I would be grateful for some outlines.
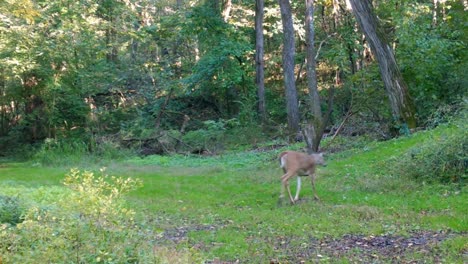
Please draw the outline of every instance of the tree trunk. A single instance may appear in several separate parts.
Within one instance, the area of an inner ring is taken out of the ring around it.
[[[294,135],[296,135],[299,129],[299,115],[297,93],[295,83],[294,69],[295,63],[294,65],[295,48],[294,31],[291,7],[289,0],[279,0],[283,29],[283,70],[285,89],[287,107],[288,125],[290,140],[292,140]]]
[[[232,1],[230,0],[225,0],[223,4],[222,16],[224,21],[224,22],[228,22],[228,20],[229,20],[232,7]]]
[[[181,9],[183,5],[183,0],[177,0],[176,3],[176,5],[177,9]]]
[[[353,12],[360,27],[364,33],[372,51],[378,61],[381,75],[389,98],[393,116],[398,122],[402,122],[410,128],[416,128],[416,122],[414,106],[407,87],[396,62],[392,47],[388,43],[385,37],[385,34],[379,25],[377,18],[373,12],[370,0],[350,0]]]
[[[256,36],[256,82],[258,94],[258,112],[262,123],[266,122],[266,108],[265,95],[264,72],[264,39],[263,30],[264,8],[264,0],[256,0],[255,28]]]
[[[303,133],[307,137],[307,144],[308,152],[317,152],[323,133],[323,122],[320,99],[318,92],[317,78],[316,73],[316,55],[315,46],[314,9],[314,0],[306,0],[306,7],[305,22],[307,49],[307,79],[309,95],[309,105],[312,116],[309,122],[308,133]],[[309,127],[313,125],[313,129]]]
[[[166,110],[166,108],[168,104],[171,99],[174,90],[175,89],[171,88],[168,94],[165,99],[164,103],[161,105],[160,110],[156,119],[155,124],[155,130],[157,131],[159,130],[162,118],[163,115]]]

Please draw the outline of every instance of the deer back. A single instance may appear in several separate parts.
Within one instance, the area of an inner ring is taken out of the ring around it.
[[[307,175],[314,172],[317,164],[325,164],[322,154],[311,154],[311,155],[299,152],[293,151],[286,151],[279,154],[279,158],[281,166],[284,170],[289,172],[292,171],[297,174],[303,176]]]

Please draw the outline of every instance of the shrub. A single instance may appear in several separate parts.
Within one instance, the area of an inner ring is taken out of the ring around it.
[[[102,138],[94,139],[87,142],[84,140],[78,138],[62,139],[56,139],[48,138],[44,140],[39,149],[33,156],[34,161],[44,165],[54,165],[58,166],[62,165],[90,163],[97,163],[102,160],[113,160],[125,157],[129,152],[122,149],[111,139],[106,138]]]
[[[183,148],[184,151],[188,151],[194,153],[204,153],[202,152],[216,153],[220,151],[224,148],[224,142],[226,127],[227,122],[224,120],[215,121],[209,120],[204,122],[205,128],[189,132],[183,136],[182,140],[185,144]]]
[[[23,209],[18,198],[17,197],[13,197],[0,195],[0,223],[6,223],[11,224],[13,225],[21,222],[22,220]]]
[[[455,182],[461,184],[466,184],[467,176],[468,159],[467,155],[468,151],[468,136],[466,133],[466,125],[460,124],[454,128],[448,129],[448,132],[432,138],[416,146],[411,148],[402,156],[390,163],[395,174],[406,175],[419,180],[431,182],[437,182],[448,183]]]
[[[37,202],[32,204],[25,214],[23,222],[15,226],[0,225],[0,255],[5,263],[64,263],[68,262],[81,263],[155,263],[164,262],[165,256],[160,256],[153,244],[156,234],[152,233],[152,229],[137,224],[134,218],[135,212],[125,206],[124,195],[142,184],[138,179],[110,177],[106,175],[96,176],[91,172],[82,172],[73,168],[63,182],[68,188],[59,193],[41,189],[41,196],[47,196],[45,203]],[[176,252],[171,253],[188,262],[189,254]],[[35,197],[29,193],[27,197]]]

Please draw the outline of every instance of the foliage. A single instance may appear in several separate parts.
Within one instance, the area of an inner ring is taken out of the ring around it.
[[[121,147],[110,138],[103,138],[87,139],[90,141],[84,142],[82,138],[76,137],[78,138],[69,138],[55,139],[47,138],[44,142],[34,154],[31,160],[38,163],[46,166],[51,165],[59,166],[61,165],[99,163],[105,160],[116,160],[121,159],[131,154],[131,151],[119,148]]]
[[[414,178],[420,181],[429,182],[456,183],[462,186],[467,184],[468,178],[468,136],[466,132],[468,128],[464,121],[458,121],[454,124],[450,124],[451,128],[448,133],[443,133],[432,137],[414,147],[410,148],[403,156],[396,161],[391,162],[391,166],[395,168],[393,173],[397,175],[404,175],[411,178]]]
[[[21,203],[17,197],[13,197],[0,195],[0,223],[6,223],[14,225],[15,224],[22,222],[22,218],[23,210]]]
[[[13,227],[2,225],[0,229],[0,252],[2,256],[2,261],[30,263],[37,262],[64,262],[72,260],[78,263],[134,263],[163,261],[166,256],[158,254],[150,244],[153,234],[136,225],[134,218],[135,212],[124,204],[123,196],[142,185],[140,180],[130,178],[110,177],[106,175],[96,176],[91,172],[72,169],[64,180],[64,185],[68,187],[68,191],[53,192],[43,191],[41,200],[48,203],[37,203],[29,208],[24,216],[24,221]],[[187,256],[173,252],[172,254],[177,255],[186,260]],[[39,190],[28,190],[34,193]],[[165,252],[169,257],[169,250]]]
[[[248,37],[250,32],[245,28],[236,28],[229,24],[224,22],[219,14],[207,3],[193,9],[189,14],[190,20],[185,29],[196,33],[198,37],[203,54],[201,58],[196,64],[191,75],[185,79],[188,94],[201,95],[211,101],[222,114],[227,114],[231,115],[238,112],[238,106],[234,108],[234,105],[238,103],[239,96],[248,94],[253,87],[252,79],[248,75],[253,69],[248,57],[253,49],[252,41]]]
[[[462,69],[467,68],[466,33],[460,19],[464,16],[463,7],[459,1],[448,1],[444,5],[444,17],[434,24],[434,12],[429,3],[411,4],[405,5],[405,12],[394,13],[394,19],[398,21],[398,30],[396,36],[399,43],[397,54],[403,74],[410,88],[421,119],[424,120],[441,106],[457,102],[467,92],[466,79],[466,71]]]
[[[251,149],[268,140],[268,135],[262,131],[262,126],[255,124],[253,124],[248,127],[242,126],[240,121],[235,118],[227,120],[219,119],[218,121],[208,120],[204,122],[204,129],[193,130],[186,133],[182,138],[183,146],[181,146],[180,150],[192,153],[207,154],[211,155],[216,154],[220,154],[224,152],[236,150],[244,148]]]
[[[277,1],[265,1],[265,77],[268,120],[259,127],[256,88],[254,82],[254,1],[222,1],[150,1],[84,0],[80,2],[21,0],[0,1],[0,155],[22,154],[27,158],[34,156],[44,165],[61,159],[60,150],[86,156],[117,158],[117,152],[125,148],[140,148],[139,144],[126,144],[127,139],[149,139],[159,134],[170,135],[182,125],[182,115],[191,117],[185,128],[187,145],[217,153],[241,142],[257,146],[261,134],[265,138],[283,137],[286,114],[281,66],[282,27]],[[374,7],[395,50],[397,60],[417,106],[421,125],[430,127],[436,109],[449,108],[463,100],[466,89],[466,15],[464,3],[458,0],[438,1],[390,1],[379,1]],[[337,128],[349,112],[354,114],[341,132],[346,135],[368,134],[373,138],[388,138],[397,135],[390,113],[376,63],[351,14],[343,1],[316,1],[315,24],[317,56],[317,74],[323,112],[332,111],[327,129]],[[295,69],[302,117],[307,118],[304,64],[304,2],[293,2],[294,22],[297,40]],[[206,128],[205,120],[238,120],[238,125],[217,130]],[[244,132],[250,136],[245,139],[241,137]],[[329,97],[327,91],[333,91],[334,95]]]
[[[221,150],[222,146],[222,139],[224,134],[222,130],[207,130],[199,129],[201,130],[196,130],[188,132],[187,134],[183,136],[183,140],[187,147],[190,152],[190,149],[192,153],[200,153],[198,154],[207,153],[216,153]]]
[[[154,155],[142,158],[134,158],[128,161],[132,164],[138,166],[153,165],[168,168],[180,167],[183,168],[189,168],[193,170],[197,168],[206,168],[218,170],[219,169],[233,169],[231,168],[247,170],[253,165],[261,167],[272,158],[271,154],[265,155],[266,154],[259,151],[250,151],[241,153],[233,152],[225,153],[222,155],[212,155],[214,156],[207,155],[203,156],[197,155],[180,155],[180,154],[168,156],[164,156]]]

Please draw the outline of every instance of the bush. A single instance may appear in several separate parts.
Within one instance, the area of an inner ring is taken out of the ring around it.
[[[211,153],[217,153],[223,150],[224,146],[224,141],[227,122],[223,120],[216,121],[210,120],[204,122],[204,129],[194,130],[196,131],[190,131],[183,136],[182,140],[185,144],[183,150],[188,151],[192,153],[202,153],[206,152]]]
[[[54,165],[58,166],[63,165],[90,163],[97,163],[102,160],[113,160],[125,157],[130,151],[121,149],[115,141],[105,137],[86,141],[78,138],[60,139],[56,139],[48,138],[44,140],[39,149],[33,156],[33,160],[43,165]]]
[[[154,240],[157,235],[152,232],[150,228],[137,224],[134,218],[134,211],[126,207],[122,196],[141,185],[141,181],[131,178],[125,179],[104,175],[96,177],[92,172],[82,172],[73,168],[63,182],[69,189],[64,189],[58,194],[56,190],[40,189],[40,196],[25,213],[24,221],[14,226],[0,225],[0,255],[5,263],[64,263],[68,262],[81,263],[155,263],[164,262],[165,256],[160,256],[155,247]],[[188,253],[170,252],[189,263]],[[25,197],[34,198],[34,194],[28,193]]]
[[[22,220],[23,209],[18,198],[17,197],[13,197],[0,195],[0,223],[6,223],[11,224],[13,225],[21,222]]]
[[[422,181],[432,182],[453,183],[466,184],[467,177],[468,159],[467,155],[468,151],[468,136],[466,133],[467,125],[459,124],[453,128],[447,130],[448,132],[432,138],[408,150],[402,157],[398,157],[395,161],[391,163],[392,169],[395,174],[406,175]]]

